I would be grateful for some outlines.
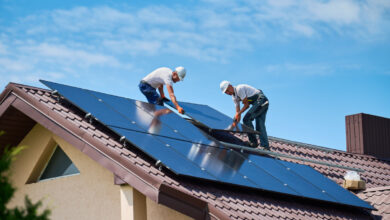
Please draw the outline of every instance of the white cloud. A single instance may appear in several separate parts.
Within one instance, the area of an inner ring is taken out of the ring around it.
[[[299,24],[292,24],[292,27],[290,28],[296,32],[303,34],[305,36],[310,37],[315,34],[315,30],[311,27],[307,25],[301,24],[297,23]]]
[[[295,34],[301,35],[303,33],[308,39],[314,36],[327,37],[327,35],[332,35],[340,37],[348,37],[355,40],[366,40],[374,38],[388,38],[389,32],[389,22],[390,20],[388,15],[390,8],[388,1],[378,0],[325,0],[321,1],[315,0],[289,1],[291,0],[277,1],[271,1],[265,2],[253,0],[247,0],[248,5],[253,9],[254,17],[257,23],[266,27],[270,26],[273,28],[267,31],[271,33],[275,31],[279,31],[289,37]],[[302,28],[289,28],[292,26],[301,27],[305,26],[306,31],[302,31]],[[313,31],[307,32],[309,27]],[[317,34],[308,34],[311,32]]]
[[[203,9],[205,10],[200,10],[196,13],[198,13],[198,18],[201,22],[200,23],[201,28],[212,29],[220,29],[229,28],[232,22],[232,18],[236,18],[234,17],[230,17],[230,13],[220,13],[213,11],[215,10]]]
[[[332,67],[326,64],[314,63],[303,64],[291,63],[283,63],[285,64],[281,64],[269,65],[265,67],[265,72],[267,73],[281,75],[288,73],[291,75],[323,75],[332,74],[334,70]]]
[[[44,60],[56,62],[66,62],[75,65],[84,65],[88,66],[93,65],[101,65],[114,66],[118,65],[118,61],[114,57],[96,53],[89,52],[84,50],[76,49],[69,48],[63,45],[54,45],[46,43],[41,43],[41,44],[29,46],[22,47],[20,48],[22,52],[31,54],[33,56],[37,56]]]
[[[143,23],[143,24],[162,25],[174,26],[176,28],[193,28],[194,26],[193,22],[190,21],[185,19],[188,15],[188,11],[185,9],[180,9],[168,8],[164,6],[154,6],[150,7],[141,9],[136,13],[137,17],[137,21],[139,21]]]
[[[0,56],[0,65],[2,69],[2,71],[8,71],[12,72],[15,71],[25,71],[31,69],[32,66],[31,63],[25,62],[21,60],[15,60],[7,58],[1,58]]]
[[[225,1],[211,0],[190,8],[179,6],[170,7],[162,6],[151,6],[138,9],[134,8],[118,9],[105,6],[92,8],[78,7],[68,10],[56,10],[36,15],[32,15],[24,19],[26,27],[21,26],[29,35],[45,32],[57,36],[64,34],[72,38],[69,40],[92,40],[91,44],[101,44],[105,50],[121,53],[127,50],[130,55],[155,55],[161,49],[178,42],[186,48],[196,44],[198,51],[208,47],[215,51],[223,51],[226,59],[237,50],[247,50],[264,41],[274,41],[277,35],[279,39],[288,40],[291,36],[309,38],[332,34],[342,36],[370,38],[376,34],[380,34],[389,30],[377,27],[389,21],[386,15],[390,6],[388,1],[380,0],[363,1],[351,0],[331,0],[323,1],[311,0],[295,1],[291,0],[269,1],[248,0],[239,2],[230,2],[228,8]],[[166,51],[175,54],[177,50]],[[186,53],[190,56],[198,53]],[[195,56],[195,58],[207,56]]]
[[[309,1],[306,7],[308,11],[314,20],[316,20],[329,23],[333,23],[341,25],[346,25],[354,23],[358,23],[360,19],[360,7],[359,2],[350,0],[330,0],[332,1],[325,2]]]
[[[0,43],[0,56],[2,54],[6,54],[7,53],[7,49],[5,45],[1,42]]]
[[[142,54],[153,55],[157,53],[157,51],[161,49],[161,42],[156,40],[150,39],[152,40],[127,40],[129,41],[123,40],[103,40],[102,45],[103,45],[110,50],[114,51],[118,53],[122,53],[135,55]]]
[[[65,75],[65,74],[58,72],[49,72],[41,71],[37,70],[39,71],[28,72],[30,73],[18,72],[14,72],[11,74],[4,74],[1,81],[3,83],[13,82],[18,83],[24,83],[35,84],[40,80],[38,79],[55,80],[63,79]]]
[[[62,73],[56,72],[48,72],[47,74],[48,78],[49,76],[51,80],[52,79],[56,80],[64,78],[66,76]]]
[[[314,41],[331,36],[347,38],[353,40],[367,40],[388,39],[390,31],[390,0],[306,0],[298,1],[290,0],[266,1],[250,0],[236,1],[204,0],[190,8],[180,5],[170,6],[151,6],[140,8],[126,7],[118,8],[103,6],[90,8],[84,7],[77,7],[67,10],[40,11],[39,14],[32,14],[14,21],[10,27],[1,27],[0,36],[0,73],[14,75],[16,79],[23,79],[23,75],[33,72],[38,73],[42,68],[46,70],[45,77],[65,77],[70,74],[79,76],[83,72],[91,72],[109,69],[129,70],[135,68],[131,60],[144,59],[153,56],[175,55],[205,61],[225,63],[233,54],[254,50],[259,45],[300,38]],[[319,64],[305,65],[284,64],[268,67],[268,72],[282,72],[286,70],[296,73],[311,74],[315,73],[320,74],[330,72],[332,68]]]

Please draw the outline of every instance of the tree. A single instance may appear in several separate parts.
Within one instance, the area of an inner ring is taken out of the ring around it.
[[[3,220],[47,220],[50,214],[50,210],[46,209],[40,214],[38,214],[38,208],[43,205],[41,201],[33,204],[26,194],[25,198],[25,207],[16,207],[12,209],[8,209],[6,206],[13,196],[15,191],[15,189],[10,182],[9,175],[10,175],[9,170],[12,162],[15,157],[24,147],[21,146],[10,149],[6,146],[3,152],[0,156],[0,219]],[[0,130],[0,137],[6,132]]]

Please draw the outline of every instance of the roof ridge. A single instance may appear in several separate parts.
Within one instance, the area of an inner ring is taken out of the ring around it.
[[[294,141],[282,138],[275,137],[271,136],[268,136],[271,141],[275,141],[282,142],[289,144],[297,145],[297,146],[311,149],[328,152],[333,153],[335,152],[344,154],[362,157],[370,158],[378,160],[386,161],[390,161],[390,159],[385,158],[381,158],[370,155],[355,153],[345,151],[331,148],[317,145],[310,144],[302,142]]]
[[[34,89],[43,91],[47,92],[51,91],[51,90],[38,87],[26,85],[18,83],[12,82],[11,82],[7,84],[6,88],[11,88],[20,87],[30,89]]]
[[[315,149],[327,151],[340,151],[342,150],[339,150],[327,147],[316,145],[306,143],[297,141],[294,141],[282,138],[270,136],[268,136],[270,140],[278,141],[282,142],[291,143],[289,144],[301,145],[301,146],[310,148]],[[345,151],[341,151],[343,152],[345,152]]]

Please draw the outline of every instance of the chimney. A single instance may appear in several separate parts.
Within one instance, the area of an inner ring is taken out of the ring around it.
[[[390,158],[390,119],[382,117],[371,115],[363,113],[346,116],[346,130],[347,148],[347,152],[363,154],[375,156],[379,158],[388,159]]]

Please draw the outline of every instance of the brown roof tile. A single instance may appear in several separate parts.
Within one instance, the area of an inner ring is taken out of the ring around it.
[[[360,198],[366,201],[367,201],[377,209],[377,211],[375,211],[371,212],[375,215],[382,216],[384,220],[385,219],[390,219],[390,186],[385,186],[387,187],[381,187],[371,188],[357,194]]]

